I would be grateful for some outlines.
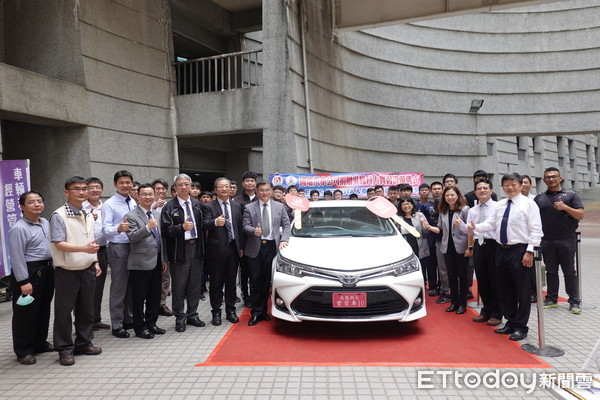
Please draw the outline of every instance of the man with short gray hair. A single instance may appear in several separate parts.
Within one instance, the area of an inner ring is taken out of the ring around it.
[[[179,174],[174,179],[176,196],[164,205],[161,215],[161,231],[165,238],[167,255],[171,275],[172,297],[172,309],[176,319],[176,332],[185,332],[187,324],[203,328],[205,324],[198,316],[197,310],[201,294],[201,286],[203,270],[203,242],[202,213],[199,201],[190,197],[191,179],[187,174]],[[184,308],[187,301],[187,310]]]

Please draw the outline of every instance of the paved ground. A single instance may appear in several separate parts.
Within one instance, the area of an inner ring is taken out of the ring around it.
[[[103,346],[104,352],[99,356],[76,356],[76,366],[64,367],[58,365],[56,353],[39,355],[35,366],[22,366],[16,362],[12,348],[10,325],[12,307],[4,302],[0,306],[0,389],[3,397],[9,399],[153,399],[275,399],[279,398],[324,399],[399,399],[476,399],[480,398],[517,399],[541,399],[552,398],[551,393],[538,387],[530,395],[524,387],[488,389],[483,386],[471,389],[465,387],[459,388],[451,381],[444,389],[442,375],[433,375],[432,389],[419,389],[417,383],[418,371],[494,373],[495,369],[475,369],[399,367],[356,367],[350,366],[328,367],[235,366],[223,367],[194,367],[206,359],[230,326],[226,321],[221,327],[189,328],[186,333],[175,333],[172,318],[160,317],[159,325],[167,329],[167,334],[150,341],[136,338],[120,339],[112,337],[108,331],[98,332],[93,344]],[[509,372],[523,373],[527,382],[531,382],[535,373],[550,372],[578,372],[600,335],[600,308],[586,309],[578,316],[569,313],[567,306],[563,305],[559,308],[545,311],[546,344],[559,347],[565,351],[565,356],[545,359],[553,368],[546,370],[510,370],[500,368],[499,373],[504,375]],[[600,267],[600,189],[583,194],[586,201],[586,221],[582,226],[583,237],[581,245],[584,306],[600,306]],[[530,322],[530,333],[525,343],[537,344],[537,322],[534,310]],[[201,304],[201,317],[209,319],[209,305],[207,300]],[[593,361],[588,372],[599,373],[599,362]],[[103,315],[108,318],[107,303]]]

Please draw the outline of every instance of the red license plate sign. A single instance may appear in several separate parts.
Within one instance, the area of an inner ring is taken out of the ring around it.
[[[332,295],[332,304],[334,308],[367,308],[367,296],[365,292],[356,292],[352,293],[346,292],[333,292]]]

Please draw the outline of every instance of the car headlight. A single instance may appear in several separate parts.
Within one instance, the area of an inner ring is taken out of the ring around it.
[[[398,276],[407,274],[421,270],[420,269],[420,261],[416,255],[412,254],[411,256],[407,258],[396,263],[391,264],[385,267],[383,271],[382,270],[382,275],[389,275]]]
[[[279,255],[277,259],[276,267],[276,271],[282,273],[298,277],[309,276],[314,276],[315,274],[314,267],[312,267],[295,263]]]

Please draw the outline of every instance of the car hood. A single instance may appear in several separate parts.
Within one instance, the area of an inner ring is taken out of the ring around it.
[[[291,261],[317,267],[341,270],[351,270],[362,269],[384,265],[399,261],[409,257],[413,253],[409,244],[400,235],[390,236],[369,237],[311,238],[291,237],[288,246],[281,251],[281,255]]]

